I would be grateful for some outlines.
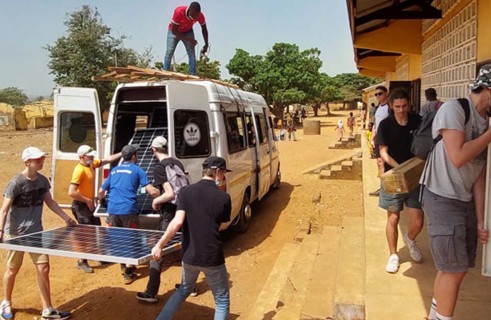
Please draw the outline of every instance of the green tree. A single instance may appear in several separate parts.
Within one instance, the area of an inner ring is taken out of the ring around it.
[[[220,80],[220,68],[219,70],[220,65],[219,61],[211,61],[207,56],[197,61],[197,76],[210,79]],[[184,62],[176,65],[176,72],[185,74],[189,74],[189,67],[188,63]]]
[[[142,60],[136,51],[123,47],[125,36],[115,37],[111,35],[111,29],[103,23],[102,19],[97,9],[93,9],[85,4],[81,9],[68,14],[64,24],[67,28],[67,34],[57,39],[53,45],[47,45],[49,56],[48,66],[51,70],[56,84],[62,86],[70,86],[93,87],[97,89],[102,109],[109,107],[109,102],[116,84],[112,82],[95,82],[91,81],[92,76],[107,72],[107,67],[114,66],[138,65]]]
[[[349,102],[359,100],[361,100],[362,90],[367,87],[371,86],[382,81],[381,79],[370,77],[363,76],[359,74],[353,73],[345,73],[337,75],[333,78],[337,85],[340,89],[343,95],[342,102]]]
[[[309,102],[312,104],[312,108],[314,112],[314,116],[318,116],[318,111],[323,103],[327,104],[326,105],[328,115],[330,115],[330,110],[329,103],[333,102],[342,101],[344,97],[339,89],[338,85],[335,80],[331,77],[322,72],[313,87],[314,93],[311,98]]]
[[[273,105],[273,112],[278,116],[282,117],[284,108],[291,104],[298,103],[305,103],[311,100],[317,93],[315,89],[315,85],[320,76],[319,69],[323,65],[319,57],[320,51],[316,48],[300,51],[297,45],[285,43],[276,43],[270,51],[264,56],[253,56],[241,49],[237,49],[235,54],[226,67],[231,75],[235,75],[230,81],[242,87],[248,87],[264,96],[268,105]]]
[[[19,107],[23,106],[27,103],[28,99],[27,95],[20,89],[16,87],[6,87],[8,88],[1,89],[0,92],[0,102],[6,103],[11,105],[15,107]]]

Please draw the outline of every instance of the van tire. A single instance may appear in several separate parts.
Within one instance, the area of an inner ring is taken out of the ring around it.
[[[248,193],[244,194],[243,200],[239,214],[237,223],[235,225],[235,230],[239,233],[245,233],[247,230],[249,226],[251,217],[252,217],[252,210],[250,204],[250,197]]]
[[[271,184],[271,189],[275,190],[279,188],[281,183],[281,173],[278,167],[278,170],[276,174],[276,177],[272,185]]]

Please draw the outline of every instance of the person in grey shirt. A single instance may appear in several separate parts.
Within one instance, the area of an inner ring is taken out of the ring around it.
[[[460,287],[469,267],[474,267],[478,240],[482,243],[487,243],[490,232],[484,228],[484,211],[486,168],[486,149],[491,140],[491,131],[488,127],[488,117],[487,112],[491,106],[491,63],[482,67],[477,78],[469,87],[471,91],[468,100],[470,107],[470,114],[467,123],[464,109],[456,99],[444,103],[437,113],[432,124],[433,139],[441,135],[442,139],[434,145],[434,150],[429,154],[420,183],[424,186],[423,197],[423,207],[426,217],[432,255],[438,272],[434,284],[434,295],[428,319],[452,319]]]
[[[76,225],[75,221],[68,216],[51,197],[50,191],[50,185],[46,177],[37,172],[43,168],[45,153],[36,147],[28,147],[21,153],[25,168],[10,181],[4,192],[3,202],[0,211],[0,242],[14,237],[41,231],[43,230],[42,219],[43,202],[56,214],[65,221],[67,225]],[[43,308],[42,319],[67,319],[71,316],[70,312],[59,311],[53,308],[50,295],[49,274],[50,269],[48,256],[44,254],[29,253],[36,268],[38,283]],[[2,319],[13,319],[11,300],[16,277],[23,262],[24,252],[10,250],[7,254],[7,269],[3,278],[3,289],[4,299],[0,305]]]
[[[435,89],[433,88],[429,88],[425,90],[425,97],[427,101],[422,107],[419,113],[421,117],[425,116],[427,113],[438,110],[438,108],[444,103],[437,99],[437,94]]]

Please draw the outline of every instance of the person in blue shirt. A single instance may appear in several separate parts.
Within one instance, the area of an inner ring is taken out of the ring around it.
[[[138,190],[143,187],[148,194],[154,198],[159,195],[159,190],[153,187],[148,180],[146,173],[136,164],[139,146],[137,145],[128,145],[122,148],[122,154],[123,162],[118,166],[112,169],[109,175],[99,190],[99,199],[103,199],[107,190],[109,193],[107,211],[109,215],[108,224],[113,227],[134,228],[138,228],[138,215],[137,200]],[[135,267],[127,264],[124,268],[124,284],[131,284],[136,278]]]

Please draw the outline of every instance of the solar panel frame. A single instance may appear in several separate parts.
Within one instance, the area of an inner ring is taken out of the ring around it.
[[[137,162],[136,164],[142,168],[147,175],[149,181],[153,183],[154,180],[153,169],[159,160],[154,156],[151,148],[151,144],[154,138],[158,136],[162,136],[168,139],[168,128],[164,127],[160,127],[158,128],[151,128],[137,129],[129,143],[130,144],[137,144],[141,147],[138,152]],[[144,215],[148,217],[158,217],[161,215],[154,213],[152,206],[152,197],[142,191],[143,188],[138,191],[137,200],[138,215]],[[94,216],[100,217],[104,217],[108,216],[107,207],[107,203],[104,201],[95,208]],[[109,193],[106,197],[110,197]]]
[[[151,250],[163,235],[163,231],[84,225],[67,226],[16,237],[0,243],[0,249],[28,252],[81,259],[138,265],[146,263],[152,259]],[[182,234],[178,232],[166,246],[163,250],[164,255],[180,250]]]

